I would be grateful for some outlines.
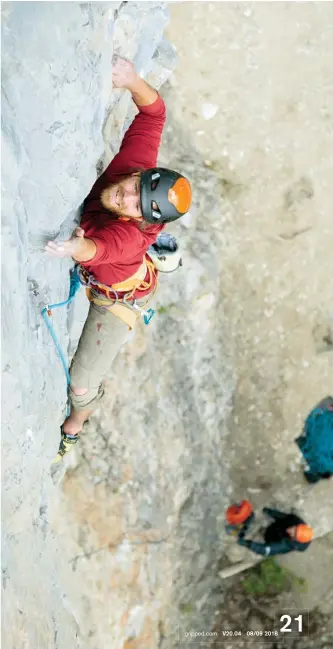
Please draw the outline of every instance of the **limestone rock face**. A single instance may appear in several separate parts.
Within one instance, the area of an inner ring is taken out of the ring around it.
[[[141,325],[117,358],[111,373],[103,406],[91,419],[59,478],[51,475],[50,464],[59,443],[59,427],[65,413],[66,387],[64,372],[40,313],[43,306],[67,298],[69,262],[48,258],[42,249],[47,238],[66,238],[79,218],[79,207],[102,168],[117,151],[124,132],[134,115],[132,102],[125,91],[111,92],[111,59],[115,51],[134,60],[141,73],[158,88],[168,77],[177,60],[173,47],[162,36],[169,17],[164,3],[28,3],[4,4],[2,26],[3,99],[3,312],[3,533],[4,641],[7,649],[102,649],[156,649],[176,646],[184,627],[210,624],[218,590],[214,568],[222,550],[223,511],[227,497],[228,477],[223,469],[225,421],[230,410],[234,381],[221,302],[220,273],[221,220],[213,173],[202,165],[186,136],[169,119],[160,161],[184,172],[196,186],[193,207],[183,222],[170,228],[182,243],[184,267],[171,278],[162,276],[156,304],[157,314],[148,328]],[[59,340],[69,360],[75,348],[88,307],[82,292],[72,307],[53,311],[53,321]]]

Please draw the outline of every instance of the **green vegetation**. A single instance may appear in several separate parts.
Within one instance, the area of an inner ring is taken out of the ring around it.
[[[247,595],[257,596],[277,595],[285,591],[289,591],[294,586],[301,590],[306,590],[307,586],[306,580],[300,578],[290,570],[282,567],[277,562],[273,557],[267,559],[248,571],[242,581],[242,588]]]
[[[157,312],[160,314],[166,313],[168,311],[168,307],[166,306],[161,306],[157,308]]]
[[[166,313],[171,309],[177,305],[174,303],[170,303],[170,304],[163,306],[163,305],[157,308],[157,312],[160,314],[162,314]]]
[[[179,605],[179,609],[181,613],[185,614],[192,613],[194,609],[194,606],[189,602],[185,603],[182,603]]]

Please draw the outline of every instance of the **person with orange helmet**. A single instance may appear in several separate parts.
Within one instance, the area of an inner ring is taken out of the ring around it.
[[[264,533],[264,538],[265,542],[258,542],[244,538],[248,527],[245,523],[241,529],[238,536],[238,543],[257,554],[267,556],[271,556],[288,553],[292,551],[305,551],[311,543],[313,536],[313,529],[298,516],[292,513],[284,513],[278,510],[264,507],[263,512],[275,520],[266,529]]]

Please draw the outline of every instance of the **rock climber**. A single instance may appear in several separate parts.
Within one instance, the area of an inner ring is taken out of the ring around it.
[[[278,510],[264,507],[263,512],[275,520],[266,529],[264,533],[264,542],[258,542],[244,538],[253,520],[253,514],[247,518],[243,524],[238,534],[237,542],[257,554],[267,556],[271,556],[288,553],[294,550],[299,551],[305,551],[309,546],[313,537],[313,533],[312,528],[308,525],[298,516],[292,513],[283,513]]]
[[[58,453],[60,458],[76,442],[84,424],[103,395],[102,381],[108,376],[114,358],[156,289],[158,265],[153,262],[159,236],[166,237],[171,235],[159,235],[167,223],[178,219],[188,211],[192,198],[190,183],[184,176],[174,171],[155,166],[166,115],[165,105],[159,94],[137,74],[132,63],[121,57],[115,57],[112,69],[112,87],[128,89],[139,112],[125,134],[119,151],[104,172],[96,181],[84,202],[80,226],[66,242],[47,242],[46,251],[55,257],[72,257],[78,265],[80,278],[86,284],[90,308],[70,370],[70,385],[69,394],[71,410],[61,427],[61,441]]]

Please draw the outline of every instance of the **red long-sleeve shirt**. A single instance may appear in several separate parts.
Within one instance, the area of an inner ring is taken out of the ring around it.
[[[137,271],[149,246],[154,243],[159,232],[164,228],[164,224],[152,225],[141,231],[137,222],[120,220],[109,211],[104,208],[100,200],[101,191],[110,184],[116,183],[121,176],[129,174],[135,170],[155,167],[157,162],[157,156],[166,116],[165,105],[160,95],[155,102],[148,106],[138,106],[139,111],[125,135],[119,151],[102,175],[98,178],[84,203],[81,225],[85,232],[85,236],[95,242],[97,249],[94,258],[87,262],[80,262],[98,281],[109,286],[127,279]],[[146,291],[135,291],[134,298],[143,297],[153,289]],[[147,272],[146,281],[149,276]]]

